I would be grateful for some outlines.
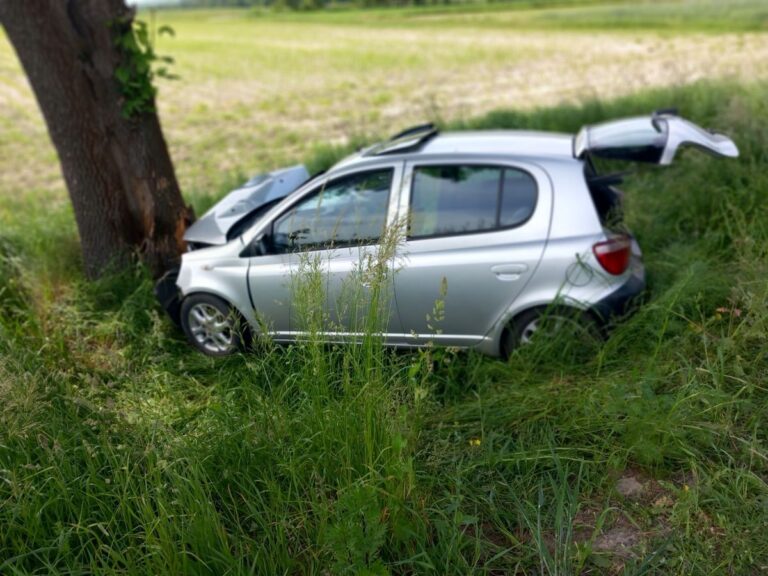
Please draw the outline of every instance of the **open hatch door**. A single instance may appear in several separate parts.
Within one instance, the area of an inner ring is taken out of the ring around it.
[[[574,139],[574,156],[581,159],[590,156],[610,159],[666,165],[671,164],[678,149],[682,146],[693,146],[713,155],[733,158],[738,157],[738,149],[734,142],[725,135],[708,131],[668,111],[659,111],[650,116],[628,118],[582,127]]]

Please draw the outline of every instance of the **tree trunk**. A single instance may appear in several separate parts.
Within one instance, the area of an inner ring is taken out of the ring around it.
[[[156,276],[175,264],[184,248],[183,233],[193,217],[191,209],[184,204],[157,115],[154,111],[144,111],[127,119],[123,113],[125,101],[115,72],[119,67],[128,65],[126,52],[115,42],[118,37],[131,31],[133,13],[122,0],[0,0],[0,19],[26,73],[48,127],[49,134],[58,154],[78,226],[86,276],[93,278],[107,270],[124,266],[137,254]],[[154,97],[149,105],[154,110]]]

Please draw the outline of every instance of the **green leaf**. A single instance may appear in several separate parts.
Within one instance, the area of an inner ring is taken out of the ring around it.
[[[459,525],[473,525],[478,523],[479,519],[477,516],[465,514],[462,514],[459,520]]]
[[[136,25],[135,33],[138,43],[144,47],[148,47],[150,44],[149,34],[148,29],[145,23],[137,20]]]
[[[119,83],[123,84],[128,83],[130,78],[130,74],[129,70],[122,66],[115,69],[115,76]]]

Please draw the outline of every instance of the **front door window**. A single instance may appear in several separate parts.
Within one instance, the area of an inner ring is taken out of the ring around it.
[[[274,250],[279,253],[309,251],[373,244],[377,243],[385,227],[393,170],[385,169],[358,173],[329,182],[307,196],[289,211],[277,219],[274,224],[273,241]]]

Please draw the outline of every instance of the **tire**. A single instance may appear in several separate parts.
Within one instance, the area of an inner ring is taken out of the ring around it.
[[[542,331],[551,335],[552,339],[569,335],[582,341],[590,341],[595,342],[601,340],[602,336],[596,321],[590,313],[573,308],[561,306],[559,307],[541,307],[527,310],[515,317],[508,325],[502,337],[501,346],[501,354],[503,358],[507,359],[514,349],[531,344],[534,338],[538,339],[545,335]]]
[[[246,346],[250,339],[250,333],[242,318],[233,307],[217,296],[202,293],[191,295],[184,299],[181,306],[181,326],[190,343],[203,353],[210,356],[219,357],[230,355]]]

